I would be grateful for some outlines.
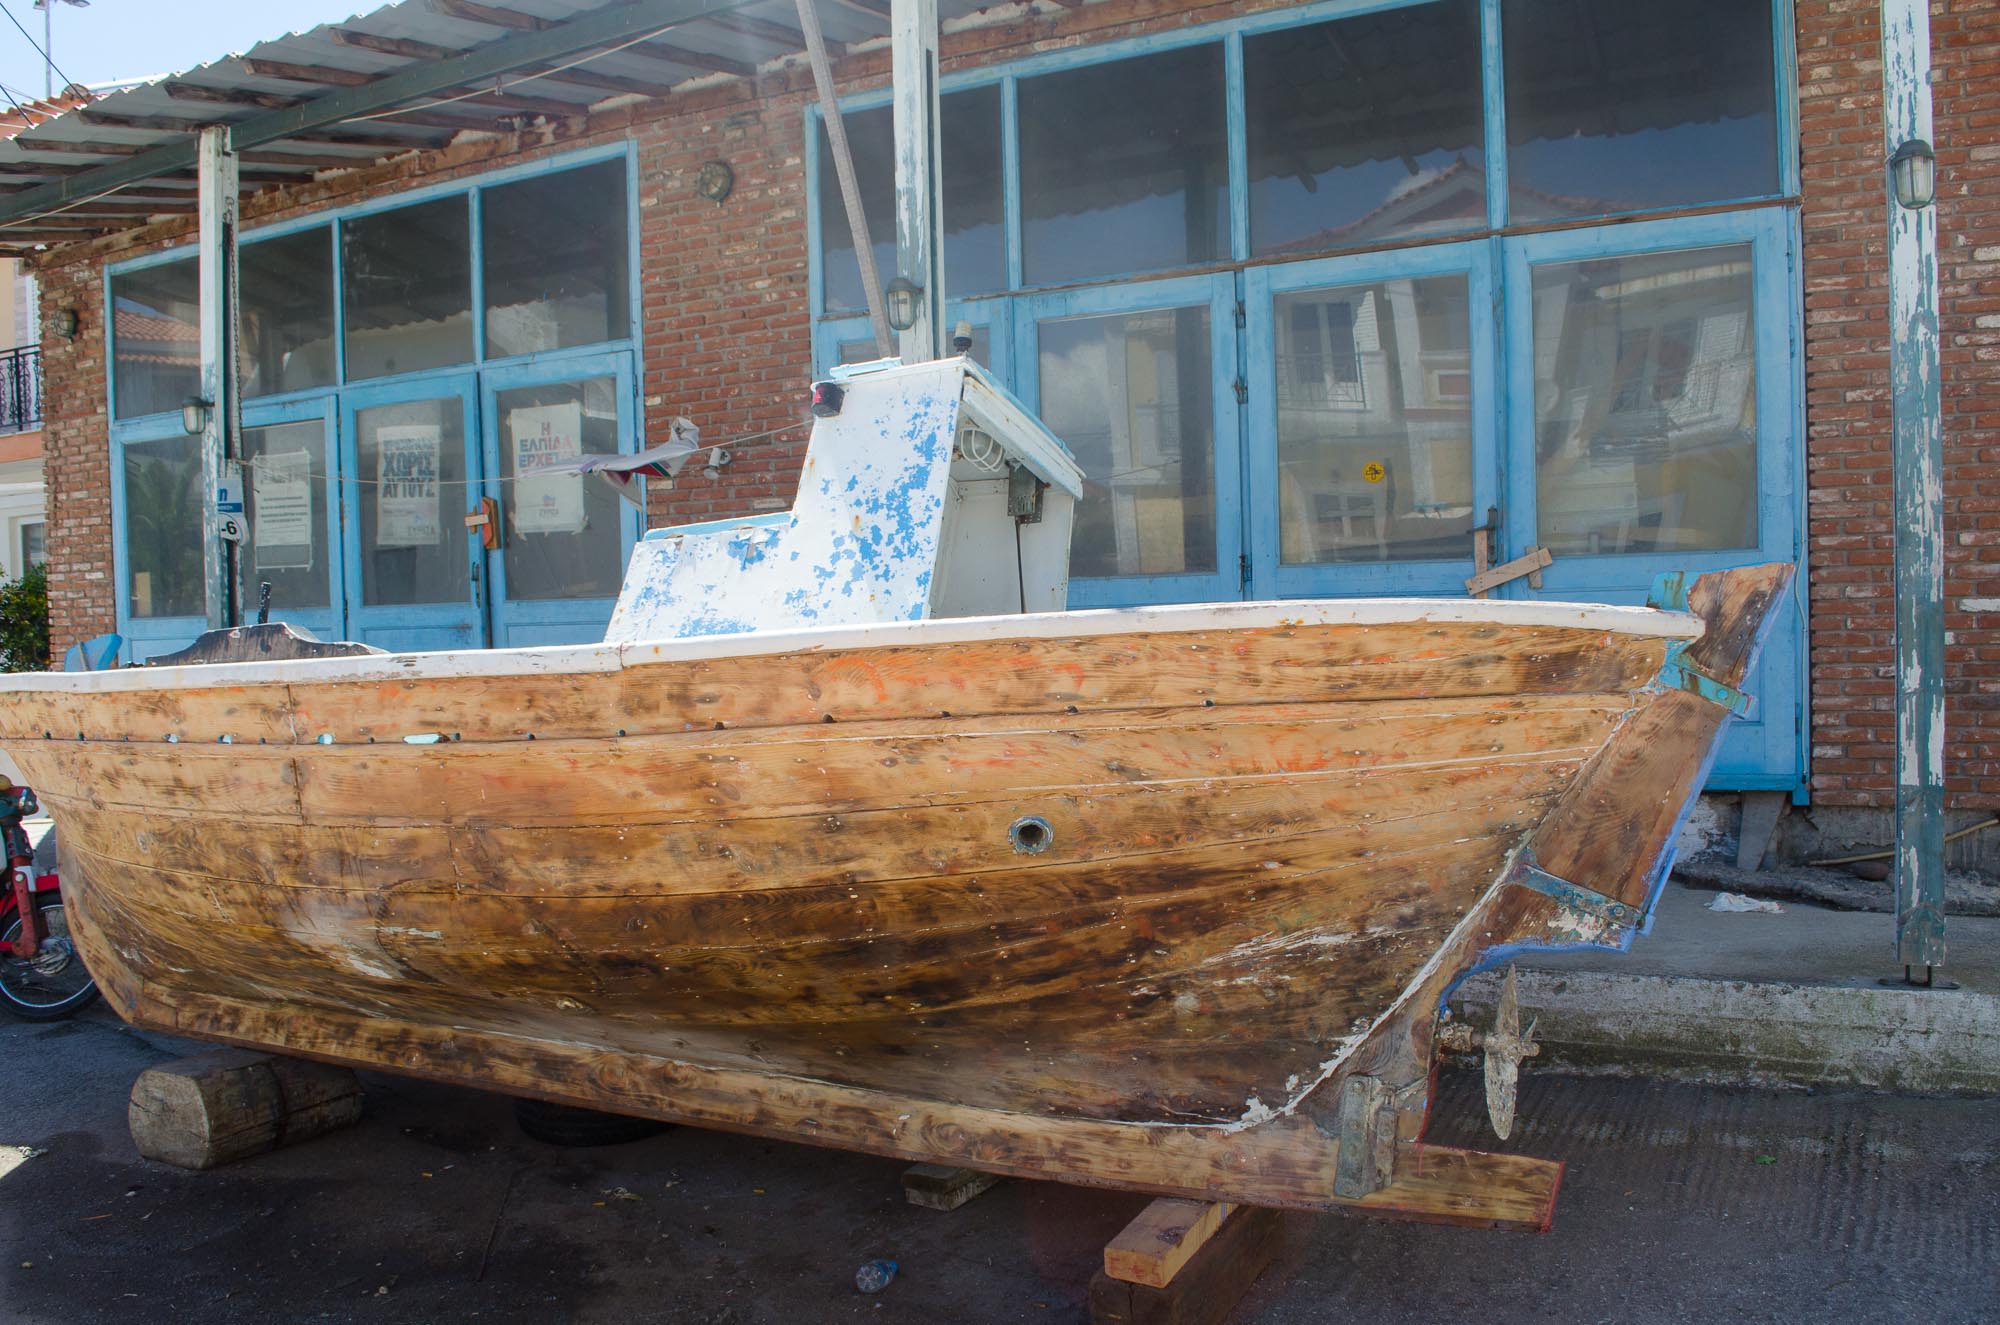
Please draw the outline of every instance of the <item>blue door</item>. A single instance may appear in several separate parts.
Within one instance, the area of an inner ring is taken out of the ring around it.
[[[1068,602],[1071,608],[1234,599],[1242,596],[1248,569],[1243,535],[1240,419],[1234,277],[1225,274],[1075,289],[1022,297],[1014,305],[1016,391],[1068,445],[1085,471],[1085,493],[1077,507]]]
[[[1499,500],[1491,244],[1480,241],[1250,270],[1245,277],[1250,575],[1250,596],[1270,598],[1464,593],[1463,582],[1473,571],[1473,533]]]
[[[1662,570],[1706,571],[1769,561],[1800,562],[1799,406],[1790,337],[1789,225],[1782,212],[1765,211],[1545,234],[1506,241],[1509,455],[1503,528],[1507,556],[1546,546],[1555,557],[1538,591],[1517,580],[1508,593],[1544,598],[1637,603]],[[1730,724],[1709,785],[1734,789],[1792,789],[1800,785],[1803,684],[1803,573],[1747,685],[1759,703],[1751,717]]]
[[[342,397],[341,490],[344,584],[348,637],[392,651],[478,648],[487,645],[487,560],[478,529],[466,523],[485,487],[475,417],[475,378],[465,374],[350,389]]]
[[[643,529],[644,485],[634,482],[627,498],[602,479],[577,475],[537,476],[536,469],[584,454],[631,453],[636,447],[634,374],[630,352],[575,356],[486,371],[482,380],[484,493],[498,505],[504,532],[503,547],[488,555],[492,643],[499,647],[596,642],[603,638],[633,544]]]
[[[345,566],[342,550],[338,493],[329,479],[336,450],[330,398],[317,398],[274,405],[245,406],[242,435],[248,535],[239,548],[240,598],[244,620],[253,620],[259,608],[262,585],[270,585],[270,616],[326,640],[346,638]]]

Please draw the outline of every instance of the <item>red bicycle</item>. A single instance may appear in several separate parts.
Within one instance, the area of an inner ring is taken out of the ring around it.
[[[73,1014],[97,997],[97,989],[71,937],[56,870],[37,868],[36,853],[22,822],[40,810],[33,791],[0,778],[0,839],[4,839],[9,879],[4,897],[0,897],[0,1005],[30,1020],[51,1020]],[[52,848],[52,839],[45,838],[44,845]]]

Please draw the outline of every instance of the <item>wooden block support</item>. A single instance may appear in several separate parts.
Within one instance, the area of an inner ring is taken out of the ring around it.
[[[1283,1224],[1279,1211],[1214,1203],[1164,1199],[1155,1201],[1105,1249],[1105,1270],[1093,1277],[1089,1295],[1091,1325],[1214,1325],[1224,1319],[1275,1256]],[[1148,1275],[1145,1282],[1135,1282],[1121,1275]]]
[[[347,1068],[244,1051],[220,1051],[150,1068],[138,1077],[130,1097],[128,1120],[133,1142],[142,1156],[190,1169],[207,1169],[323,1135],[360,1119],[363,1095],[354,1073]]]
[[[1001,1181],[1001,1175],[975,1170],[926,1163],[913,1166],[903,1173],[903,1185],[907,1201],[913,1205],[944,1211],[955,1210]]]

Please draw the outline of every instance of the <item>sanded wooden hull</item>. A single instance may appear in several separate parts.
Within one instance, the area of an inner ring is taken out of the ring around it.
[[[1485,953],[1512,942],[1621,942],[1626,930],[1509,881],[1526,851],[1564,878],[1644,909],[1665,837],[1694,791],[1724,711],[1657,681],[1674,633],[1507,621],[1331,620],[1161,615],[1151,630],[951,639],[917,629],[845,646],[686,657],[669,647],[456,676],[373,661],[181,671],[14,691],[0,709],[0,736],[57,819],[80,941],[110,1000],[129,1019],[162,1029],[627,1111],[1038,1176],[1280,1205],[1359,1208],[1532,1227],[1547,1223],[1555,1166],[1418,1145],[1438,997]],[[1709,675],[1736,684],[1783,567],[1702,580]],[[1343,1090],[1360,1077],[1379,1084],[1392,1150],[1373,1181],[1337,1183]],[[1018,852],[1008,829],[1030,815],[1053,832],[1045,852]]]

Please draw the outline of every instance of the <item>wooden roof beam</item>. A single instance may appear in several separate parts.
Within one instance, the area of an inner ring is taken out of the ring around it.
[[[773,22],[752,15],[740,13],[712,15],[699,21],[703,24],[762,41],[777,47],[778,53],[802,52],[805,48],[805,37],[797,27]],[[845,56],[845,44],[830,40],[826,42],[829,58],[837,60]]]
[[[587,105],[551,99],[523,96],[494,89],[463,87],[454,89],[440,89],[437,95],[448,99],[449,93],[474,91],[477,95],[444,105],[424,106],[391,112],[417,124],[423,121],[413,117],[457,109],[463,114],[479,115],[489,108],[509,113],[541,114],[554,118],[565,118],[586,113]],[[359,87],[377,82],[392,75],[386,73],[369,73],[324,66],[303,66],[284,62],[245,59],[246,68],[254,75],[337,87]]]

